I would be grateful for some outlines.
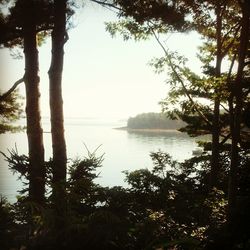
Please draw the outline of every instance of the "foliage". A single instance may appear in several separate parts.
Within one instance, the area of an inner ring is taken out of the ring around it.
[[[150,20],[155,21],[161,24],[168,24],[173,30],[177,30],[181,31],[189,29],[189,23],[186,18],[189,13],[189,9],[187,4],[183,1],[178,1],[178,3],[171,1],[159,1],[147,0],[133,1],[119,0],[115,0],[111,1],[113,5],[117,6],[119,10],[119,16],[127,18],[133,18],[137,23],[142,24],[146,23]]]
[[[179,120],[175,120],[175,121],[168,119],[164,114],[158,113],[144,113],[142,114],[138,114],[138,115],[134,117],[130,117],[127,122],[127,127],[130,129],[178,129],[185,124]]]
[[[49,31],[52,27],[52,5],[51,1],[38,0],[34,1],[27,1],[19,0],[13,2],[12,5],[8,6],[8,11],[5,13],[1,13],[1,22],[2,26],[0,44],[4,47],[13,48],[17,46],[23,47],[23,29],[26,24],[30,19],[30,11],[32,8],[33,14],[32,19],[36,25],[37,33],[39,33],[38,38],[38,44],[42,44],[45,38],[49,33]]]
[[[112,37],[116,37],[117,33],[123,37],[124,41],[126,41],[130,39],[134,39],[136,41],[145,40],[149,39],[150,35],[152,34],[152,30],[154,30],[160,33],[165,33],[170,31],[170,28],[166,26],[162,25],[163,24],[159,22],[149,23],[144,23],[140,25],[133,19],[132,18],[128,18],[126,19],[122,19],[118,22],[109,22],[105,23],[106,25],[106,30],[110,33]]]
[[[95,205],[92,199],[96,196],[95,190],[98,186],[93,181],[99,176],[96,172],[97,168],[101,166],[103,160],[103,156],[97,157],[94,155],[99,147],[92,153],[87,149],[88,153],[88,157],[83,158],[85,159],[76,158],[68,168],[68,173],[69,175],[67,185],[67,190],[69,195],[68,200],[69,198],[69,204],[72,208],[77,210],[80,204],[82,204],[81,211],[85,205],[87,209]]]
[[[54,208],[50,196],[47,196],[46,208],[42,208],[35,204],[20,196],[17,203],[10,205],[2,205],[2,210],[6,215],[0,217],[4,219],[1,232],[8,232],[9,237],[14,236],[16,241],[4,241],[7,248],[25,246],[29,249],[118,249],[130,250],[139,249],[226,249],[234,249],[229,243],[226,212],[227,208],[227,162],[221,172],[221,189],[215,189],[211,191],[207,188],[209,175],[209,157],[205,155],[198,156],[181,163],[174,161],[166,152],[158,151],[150,153],[153,165],[152,170],[146,169],[136,170],[131,172],[125,171],[125,179],[128,184],[128,188],[120,187],[102,187],[95,183],[95,179],[98,177],[97,170],[100,166],[103,158],[95,156],[96,152],[92,153],[88,152],[88,156],[80,159],[73,160],[69,167],[69,174],[67,184],[67,199],[68,203],[66,216],[67,222],[63,228],[59,229],[55,226]],[[249,158],[243,153],[241,159],[241,173],[239,180],[240,185],[238,216],[245,216],[245,211],[249,206]],[[244,246],[238,249],[246,249],[249,240],[247,222],[239,220],[239,232],[235,234],[237,245]],[[23,174],[23,169],[15,165],[14,169],[18,169]],[[47,182],[48,188],[51,188],[51,182]],[[20,163],[24,158],[20,156]]]
[[[10,205],[5,198],[1,197],[0,200],[0,234],[1,246],[3,250],[8,249],[9,244],[12,239],[14,239],[15,233],[15,225],[16,227],[13,217],[14,210],[13,206]]]
[[[19,92],[15,91],[3,99],[0,99],[0,115],[1,119],[0,124],[0,134],[2,134],[10,131],[11,132],[17,132],[23,129],[21,126],[13,125],[13,123],[20,119],[23,112],[22,103],[19,101],[23,99],[22,98],[18,93]]]
[[[152,169],[141,169],[130,172],[124,171],[128,188],[120,187],[101,187],[94,182],[97,177],[96,169],[101,165],[102,157],[96,157],[95,152],[82,159],[74,160],[69,167],[68,178],[65,184],[65,193],[66,209],[62,206],[63,214],[57,208],[49,191],[54,188],[52,162],[45,163],[47,192],[45,207],[29,200],[24,191],[13,206],[4,201],[0,202],[0,236],[5,238],[3,242],[3,248],[52,249],[119,249],[123,250],[146,249],[249,249],[250,242],[249,219],[250,200],[249,193],[249,148],[239,149],[237,144],[237,170],[234,174],[236,191],[234,208],[235,224],[231,227],[228,214],[230,199],[228,185],[232,168],[230,164],[231,156],[226,142],[235,131],[228,133],[232,116],[244,110],[244,119],[240,120],[241,127],[246,119],[249,102],[249,66],[239,75],[243,83],[240,106],[238,96],[234,96],[236,76],[232,70],[221,72],[221,67],[216,64],[225,58],[242,63],[236,56],[239,45],[239,34],[241,17],[240,12],[241,7],[238,1],[144,1],[129,1],[117,0],[112,2],[121,9],[120,16],[125,17],[119,24],[107,24],[107,28],[113,36],[119,31],[126,40],[133,37],[137,40],[147,39],[149,35],[154,36],[164,51],[164,57],[156,59],[151,63],[159,73],[167,68],[169,77],[167,81],[171,88],[169,97],[162,102],[163,108],[172,119],[180,118],[188,124],[182,130],[194,136],[207,133],[213,134],[213,125],[210,120],[218,119],[217,131],[221,132],[222,140],[218,152],[216,177],[218,181],[216,188],[211,187],[211,155],[209,151],[214,143],[202,143],[208,151],[181,163],[174,161],[167,153],[160,151],[151,153],[153,165]],[[175,30],[185,31],[191,28],[199,32],[205,40],[204,44],[200,49],[200,57],[204,69],[203,74],[197,75],[186,67],[186,59],[165,49],[157,34]],[[10,151],[10,156],[5,156],[11,169],[18,172],[25,181],[30,181],[29,170],[30,159],[23,155],[19,156],[17,151]],[[153,126],[162,128],[160,123],[166,123],[163,115],[150,113],[140,115],[128,121],[128,127],[134,127],[136,120],[148,127]],[[21,26],[26,17],[23,12],[15,11],[27,1],[20,1],[12,10],[12,20],[18,19]],[[6,28],[11,28],[5,19],[1,13],[0,26]],[[213,107],[216,103],[222,106],[216,118]],[[37,27],[40,27],[39,18],[49,18],[45,12],[43,16],[37,16]],[[64,222],[62,227],[58,227],[58,219]],[[20,32],[20,26],[15,32]],[[241,1],[242,5],[248,1]],[[12,46],[11,42],[6,45]],[[8,240],[12,237],[13,241]]]

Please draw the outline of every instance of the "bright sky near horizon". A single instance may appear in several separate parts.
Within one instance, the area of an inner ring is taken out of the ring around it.
[[[158,102],[166,96],[168,87],[164,82],[167,76],[163,74],[159,75],[154,73],[152,68],[147,63],[153,58],[165,55],[162,50],[154,39],[139,42],[129,41],[124,41],[119,35],[113,39],[105,29],[104,22],[117,20],[115,14],[109,10],[95,4],[88,4],[75,15],[74,19],[75,27],[69,31],[69,39],[65,46],[65,53],[63,79],[63,89],[64,109],[65,117],[88,117],[127,118],[143,112],[159,112],[161,109]],[[196,57],[197,47],[200,43],[198,36],[194,34],[173,34],[167,37],[166,46],[171,50],[176,51],[188,57],[194,70],[199,70],[199,63]],[[1,91],[5,91],[12,86],[14,82],[23,76],[24,72],[24,59],[16,60],[11,57],[9,50],[4,49],[0,51],[0,63],[1,85]],[[41,110],[43,116],[49,116],[49,85],[47,73],[50,63],[50,39],[48,38],[46,43],[39,49],[40,69]],[[19,88],[24,96],[24,87],[23,85]]]

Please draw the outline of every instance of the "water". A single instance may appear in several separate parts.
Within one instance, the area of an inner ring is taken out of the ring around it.
[[[152,169],[152,164],[149,153],[160,149],[165,152],[168,152],[175,160],[182,161],[192,156],[192,151],[197,145],[194,138],[190,138],[185,134],[172,131],[166,133],[158,132],[130,132],[123,130],[117,130],[113,128],[124,126],[127,122],[114,119],[110,120],[85,118],[71,118],[65,120],[65,134],[67,145],[67,153],[69,158],[73,159],[77,157],[83,157],[87,155],[85,144],[91,153],[98,148],[96,155],[100,156],[104,154],[103,166],[98,169],[99,177],[96,182],[104,186],[126,185],[122,171],[127,170],[131,171],[137,169],[145,168]],[[9,170],[7,164],[0,155],[0,193],[5,196],[11,201],[14,201],[17,194],[17,190],[22,188],[21,182],[17,180],[17,176],[12,174]],[[17,147],[19,154],[27,154],[28,151],[26,133],[21,133],[0,135],[0,151],[7,153],[9,149]],[[51,146],[51,133],[44,133],[45,156],[48,160],[52,153]],[[44,132],[50,132],[49,119],[43,119],[43,124]]]

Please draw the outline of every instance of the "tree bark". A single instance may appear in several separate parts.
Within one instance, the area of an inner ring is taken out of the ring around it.
[[[249,33],[250,25],[250,1],[241,1],[242,16],[241,31],[239,47],[238,58],[238,67],[235,81],[232,87],[231,106],[231,108],[233,104],[233,100],[235,100],[235,107],[230,109],[230,128],[232,136],[231,153],[231,159],[229,176],[228,193],[228,219],[230,228],[232,232],[235,228],[235,224],[237,220],[237,209],[236,205],[237,201],[237,174],[239,163],[239,153],[240,133],[240,129],[242,109],[243,100],[242,99],[242,85],[243,73],[245,65],[245,61],[249,44],[249,39],[250,31]]]
[[[218,187],[218,176],[220,165],[220,100],[218,88],[216,86],[215,90],[216,96],[215,96],[213,113],[212,138],[212,148],[211,163],[210,182],[210,186],[211,188],[216,187]],[[215,75],[218,79],[221,75],[221,65],[223,57],[222,54],[222,8],[219,3],[216,7],[215,14],[216,12],[216,45],[217,43],[216,60]]]
[[[64,133],[63,99],[62,98],[62,74],[63,70],[64,48],[64,44],[66,41],[67,36],[66,31],[66,0],[54,0],[54,27],[52,33],[52,55],[50,68],[48,73],[50,81],[50,101],[51,123],[52,144],[53,152],[53,184],[52,191],[53,199],[57,215],[64,215],[61,213],[64,213],[66,204],[65,196],[66,180],[66,168],[67,160],[66,145]]]
[[[39,102],[40,97],[39,84],[40,80],[38,74],[39,69],[38,56],[37,44],[36,35],[36,27],[35,22],[30,14],[30,18],[27,18],[26,22],[23,27],[24,41],[25,69],[25,74],[24,79],[26,90],[26,106],[27,126],[27,130],[28,144],[30,165],[29,172],[29,197],[31,200],[40,204],[43,204],[45,200],[45,173],[44,156],[43,135],[43,131],[41,125],[40,105]]]
[[[215,97],[214,103],[213,114],[212,136],[212,147],[211,162],[210,181],[210,186],[211,188],[218,187],[218,176],[220,165],[220,142],[219,138],[220,134],[220,127],[219,123],[220,113],[220,101],[219,97]]]

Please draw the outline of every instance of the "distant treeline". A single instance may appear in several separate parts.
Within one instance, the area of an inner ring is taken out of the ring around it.
[[[184,122],[180,120],[171,120],[161,113],[155,113],[151,112],[149,113],[145,113],[139,114],[134,117],[130,117],[127,122],[127,128],[132,129],[175,129],[177,130],[186,125],[185,124]]]

